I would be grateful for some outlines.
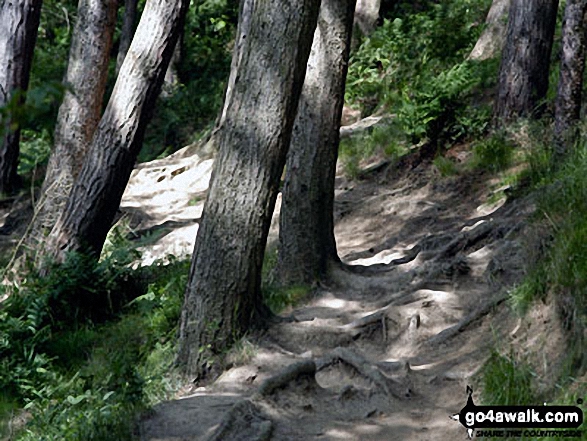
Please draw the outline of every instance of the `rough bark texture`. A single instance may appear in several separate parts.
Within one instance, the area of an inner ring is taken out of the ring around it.
[[[335,173],[339,139],[339,130],[343,104],[354,8],[354,0],[323,0],[308,66],[287,161],[285,182],[282,193],[277,274],[279,282],[285,285],[300,284],[311,284],[326,274],[328,261],[338,261],[334,234],[333,210]]]
[[[355,23],[360,31],[364,35],[369,35],[374,29],[379,18],[379,13],[381,5],[381,0],[356,0],[356,7],[354,19]]]
[[[216,133],[219,150],[214,167],[213,176],[198,233],[180,325],[180,349],[178,361],[186,374],[196,376],[205,372],[208,359],[219,352],[252,326],[262,305],[260,290],[261,270],[268,231],[288,148],[319,9],[319,0],[256,0],[251,2],[249,34],[239,52],[240,60],[222,125]]]
[[[116,17],[117,0],[80,0],[78,8],[78,18],[73,32],[65,81],[68,88],[59,110],[55,133],[55,143],[49,162],[39,201],[36,207],[32,224],[23,243],[25,247],[25,254],[41,251],[43,241],[63,211],[75,179],[80,171],[87,151],[100,119]]]
[[[580,118],[582,88],[583,84],[583,76],[585,65],[585,45],[587,34],[586,20],[587,16],[587,0],[567,0],[563,24],[561,62],[557,96],[555,104],[555,117],[554,134],[555,158],[561,158],[569,149],[575,141],[577,133],[577,124]]]
[[[125,0],[124,5],[124,11],[123,20],[116,63],[116,75],[118,75],[132,41],[135,29],[135,25],[137,18],[137,10],[138,0]]]
[[[493,0],[492,4],[485,20],[485,28],[468,58],[478,60],[483,60],[495,57],[501,52],[505,42],[509,9],[510,11],[511,0]]]
[[[18,104],[22,104],[24,96],[14,94],[27,90],[34,49],[39,25],[42,0],[0,0],[0,109],[16,98]],[[17,168],[19,152],[20,130],[17,122],[8,117],[4,120],[0,120],[0,194],[12,193],[18,186]]]
[[[110,228],[142,143],[146,126],[158,95],[177,40],[182,28],[189,0],[148,0],[131,46],[123,64],[110,99],[96,132],[78,178],[69,196],[65,210],[51,233],[49,251],[59,262],[67,251],[83,249],[98,255],[103,245],[107,233]]]
[[[558,0],[513,0],[510,9],[506,42],[503,52],[499,77],[498,94],[494,110],[494,117],[496,125],[513,120],[519,117],[526,117],[535,116],[539,111],[538,107],[541,101],[545,97],[548,87],[550,58],[556,21]]]

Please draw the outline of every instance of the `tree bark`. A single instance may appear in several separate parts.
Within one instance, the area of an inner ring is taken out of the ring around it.
[[[159,92],[176,43],[184,22],[189,0],[148,0],[131,46],[123,64],[108,104],[97,129],[79,175],[68,199],[64,212],[51,232],[49,252],[58,261],[62,261],[67,251],[85,251],[98,256],[110,228],[143,141],[145,129]]]
[[[277,273],[279,282],[284,285],[304,284],[311,285],[326,274],[328,263],[338,260],[334,235],[333,207],[334,201],[334,183],[339,141],[339,131],[343,104],[355,2],[351,0],[322,0],[321,8],[305,79],[287,160],[285,182],[282,192]]]
[[[506,36],[508,14],[510,9],[511,0],[493,0],[492,4],[485,20],[485,28],[468,58],[475,60],[486,60],[497,56],[503,49]]]
[[[262,263],[268,232],[288,148],[319,9],[319,0],[252,0],[249,34],[238,53],[240,60],[222,125],[216,133],[219,151],[215,161],[213,176],[198,233],[180,325],[180,347],[178,362],[186,374],[196,376],[205,373],[209,359],[233,342],[255,323],[262,308],[260,289]]]
[[[0,108],[7,106],[20,105],[24,104],[24,93],[28,87],[33,54],[39,26],[42,0],[0,0]],[[20,133],[19,121],[13,119],[8,111],[0,124],[0,194],[8,194],[14,192],[18,187],[19,181],[17,171],[19,151]]]
[[[355,23],[362,35],[369,35],[376,27],[379,15],[381,4],[381,0],[356,0],[356,8],[354,18]]]
[[[541,101],[546,95],[548,87],[550,59],[557,14],[558,0],[512,0],[509,16],[506,43],[502,56],[499,78],[498,93],[494,110],[494,117],[495,125],[506,123],[520,117],[533,117],[539,114]]]
[[[585,46],[587,34],[586,20],[587,16],[587,0],[567,0],[563,24],[562,37],[562,48],[559,80],[557,97],[555,103],[554,145],[555,149],[555,162],[562,158],[572,146],[578,134],[577,125],[580,118],[581,100],[585,62]]]
[[[117,77],[123,63],[132,41],[135,29],[135,24],[137,20],[137,10],[138,0],[125,0],[123,20],[117,56],[115,72]]]
[[[81,169],[83,161],[99,122],[106,85],[110,55],[117,11],[117,0],[80,0],[78,7],[78,16],[73,32],[65,81],[68,87],[59,110],[55,132],[55,140],[41,192],[41,197],[35,209],[35,213],[32,223],[23,241],[25,255],[35,252],[41,255],[44,239],[54,226],[58,218],[62,213],[74,182]]]

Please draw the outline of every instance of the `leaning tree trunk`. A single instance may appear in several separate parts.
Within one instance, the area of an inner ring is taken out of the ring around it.
[[[135,25],[137,18],[137,10],[138,0],[125,0],[124,5],[123,21],[121,31],[117,56],[115,72],[117,76],[119,73],[132,41],[135,29]]]
[[[224,119],[216,134],[219,151],[215,161],[213,176],[198,233],[180,325],[180,348],[177,360],[187,375],[199,375],[205,372],[209,358],[219,353],[254,324],[262,305],[260,290],[261,270],[267,236],[289,144],[319,9],[319,0],[252,0],[249,33],[238,54],[240,61]]]
[[[109,102],[97,129],[78,178],[70,194],[64,212],[51,232],[48,254],[62,261],[67,250],[85,251],[98,256],[112,223],[141,146],[146,126],[161,88],[162,82],[184,22],[189,0],[148,0],[127,56],[123,64]]]
[[[30,72],[40,19],[42,0],[5,0],[0,3],[0,108],[22,105],[24,101],[24,92],[28,87]],[[19,181],[17,171],[19,151],[20,133],[19,121],[13,119],[10,110],[6,109],[5,117],[0,122],[0,194],[9,194],[17,189]]]
[[[59,110],[55,133],[55,140],[41,192],[32,223],[23,241],[25,248],[23,257],[33,252],[41,254],[44,239],[51,230],[62,213],[74,181],[80,171],[85,156],[99,122],[106,83],[117,9],[117,0],[80,0],[78,8],[78,16],[73,33],[65,82],[68,87]]]
[[[586,20],[587,16],[587,0],[567,0],[562,33],[562,49],[558,90],[555,106],[555,115],[554,134],[555,160],[561,159],[573,144],[576,139],[578,131],[577,125],[580,118],[581,100],[585,62],[585,46],[587,34]]]
[[[485,28],[477,41],[475,46],[469,56],[470,59],[477,60],[485,60],[497,56],[502,50],[505,41],[507,26],[507,20],[511,4],[511,0],[493,0],[485,21]]]
[[[506,42],[502,56],[499,78],[498,91],[494,111],[495,124],[499,125],[520,117],[528,117],[535,116],[540,112],[539,105],[546,95],[548,87],[550,59],[557,14],[558,0],[513,0],[510,9]]]
[[[326,274],[328,263],[338,261],[334,232],[333,211],[335,174],[339,140],[339,133],[344,95],[355,0],[323,0],[314,39],[287,160],[285,182],[282,192],[278,257],[276,272],[279,283],[286,285],[300,284],[311,285]]]

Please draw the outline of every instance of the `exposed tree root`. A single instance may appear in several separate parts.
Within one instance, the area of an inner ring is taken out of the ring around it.
[[[304,360],[290,365],[275,375],[265,380],[259,388],[256,394],[257,397],[261,397],[269,395],[277,389],[285,387],[291,381],[301,376],[312,376],[317,372],[316,363],[312,360]]]
[[[401,386],[393,380],[384,375],[377,366],[375,366],[360,355],[353,352],[345,348],[339,347],[333,350],[329,355],[318,361],[318,366],[317,370],[323,369],[338,362],[342,362],[354,368],[359,374],[373,382],[376,386],[382,390],[388,395],[397,398],[401,398],[407,396],[407,391],[400,392]]]
[[[458,323],[442,331],[429,339],[427,343],[431,345],[437,345],[445,342],[464,330],[468,325],[491,312],[492,309],[504,301],[508,298],[508,294],[501,294],[499,296],[484,303],[472,312],[459,321]]]
[[[268,441],[271,437],[273,426],[272,422],[262,415],[261,411],[249,400],[244,400],[236,403],[224,417],[220,425],[207,439],[207,441],[224,441],[228,440],[235,441]]]

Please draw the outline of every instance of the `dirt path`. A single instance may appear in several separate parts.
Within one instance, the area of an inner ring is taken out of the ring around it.
[[[177,400],[159,404],[139,428],[142,441],[214,440],[466,440],[466,430],[448,417],[465,406],[467,384],[474,384],[474,377],[497,341],[514,327],[503,303],[507,289],[522,278],[526,257],[522,246],[532,205],[526,200],[500,200],[491,205],[487,201],[497,199],[492,190],[499,183],[479,174],[441,179],[430,164],[422,164],[411,170],[387,169],[360,182],[348,182],[338,177],[336,205],[336,234],[339,253],[346,265],[333,271],[333,283],[322,287],[310,300],[284,315],[291,319],[270,327],[263,335],[249,336],[249,342],[234,353],[235,364],[211,385],[184,390]],[[156,247],[170,247],[160,241],[170,240],[189,254],[201,209],[203,189],[192,186],[207,181],[203,170],[211,164],[191,159],[182,164],[159,162],[135,173],[135,192],[131,184],[122,208],[138,216],[135,220],[137,231],[164,231],[164,235],[145,247],[152,257],[159,257]],[[178,210],[170,217],[170,203],[162,202],[167,218],[158,218],[155,209],[138,203],[149,200],[147,189],[141,197],[137,180],[141,174],[169,180],[169,191],[174,191],[173,179],[192,180],[191,194],[169,196]]]

